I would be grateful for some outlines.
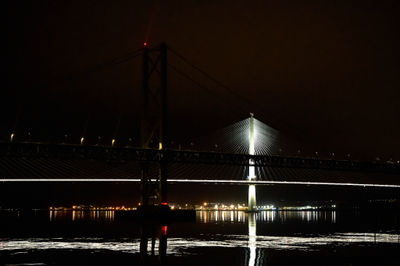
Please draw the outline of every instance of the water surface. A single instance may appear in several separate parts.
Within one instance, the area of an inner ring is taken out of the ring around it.
[[[265,211],[252,215],[241,211],[198,211],[196,215],[196,223],[179,223],[168,225],[164,229],[166,248],[166,256],[161,262],[170,265],[332,265],[396,265],[399,259],[399,215],[391,213],[372,213],[325,211]],[[4,265],[122,265],[160,264],[160,241],[155,241],[154,257],[151,253],[151,241],[147,242],[148,253],[152,260],[144,260],[140,253],[140,245],[143,229],[135,223],[115,220],[114,211],[39,211],[28,215],[16,211],[1,213],[0,260]]]

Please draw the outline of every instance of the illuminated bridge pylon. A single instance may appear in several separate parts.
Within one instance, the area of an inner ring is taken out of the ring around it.
[[[254,184],[250,184],[248,190],[248,211],[251,212],[257,211],[256,206],[256,189]],[[253,113],[250,113],[249,126],[249,155],[253,155],[255,154],[254,139],[254,117]],[[256,179],[255,172],[254,160],[253,159],[249,159],[249,168],[247,180],[252,181]]]

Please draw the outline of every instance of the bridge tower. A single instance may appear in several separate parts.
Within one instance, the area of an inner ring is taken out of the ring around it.
[[[255,140],[254,133],[255,132],[254,125],[254,114],[250,112],[249,127],[249,154],[254,156],[255,152],[255,148],[254,144]],[[257,211],[256,206],[256,190],[255,185],[251,184],[248,189],[248,210],[249,212],[253,212]],[[250,182],[256,179],[255,172],[254,160],[250,159],[249,160],[249,173],[247,178]]]
[[[157,47],[150,49],[145,42],[143,50],[143,63],[142,67],[143,75],[142,79],[143,83],[142,97],[143,101],[142,110],[141,133],[141,148],[154,148],[155,142],[159,150],[165,150],[167,145],[167,133],[168,129],[167,124],[167,45],[163,43]],[[149,206],[152,198],[153,204],[167,205],[167,165],[166,160],[160,152],[158,176],[150,176],[149,171],[149,162],[144,162],[141,166],[141,180],[142,202],[142,206]],[[152,183],[152,178],[157,180]]]

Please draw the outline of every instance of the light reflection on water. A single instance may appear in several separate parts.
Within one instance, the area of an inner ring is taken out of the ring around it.
[[[82,254],[81,251],[98,252],[111,251],[111,252],[143,255],[143,246],[147,247],[145,254],[150,257],[155,248],[155,255],[161,258],[160,253],[178,257],[185,259],[209,249],[230,248],[236,253],[238,248],[244,251],[242,255],[246,266],[256,266],[265,265],[266,259],[270,251],[275,250],[295,251],[305,252],[326,250],[338,246],[348,248],[371,245],[371,243],[386,243],[399,244],[399,236],[395,230],[382,231],[378,233],[348,232],[317,233],[317,228],[312,234],[299,232],[294,234],[283,231],[271,231],[270,228],[287,227],[286,223],[305,224],[310,224],[313,229],[315,225],[326,224],[330,226],[336,223],[336,211],[264,211],[256,213],[250,213],[233,211],[197,211],[196,223],[192,224],[181,233],[180,225],[172,227],[180,237],[174,237],[174,232],[166,239],[166,225],[164,232],[166,241],[160,250],[160,241],[156,241],[152,250],[151,235],[147,236],[148,241],[143,244],[143,237],[105,238],[82,237],[76,238],[67,237],[9,238],[0,238],[0,255],[5,254],[16,260],[23,254],[29,254],[33,251],[45,251],[49,252],[58,251],[76,251],[76,254]],[[73,225],[86,220],[102,221],[112,226],[118,226],[117,220],[114,224],[114,211],[87,211],[75,210],[63,211],[55,210],[49,212],[49,220],[53,223],[64,220],[74,221]],[[193,234],[201,223],[202,232]],[[247,231],[237,230],[238,226],[242,229],[247,228]],[[268,230],[274,235],[266,235]],[[237,224],[234,226],[226,226],[229,224]],[[257,231],[257,223],[260,227]]]
[[[399,243],[399,235],[392,233],[395,231],[382,231],[378,233],[351,232],[347,233],[304,234],[290,235],[283,233],[279,235],[265,235],[265,226],[274,223],[280,224],[293,223],[311,224],[311,228],[316,224],[336,224],[336,211],[263,211],[256,213],[247,213],[243,211],[216,211],[197,211],[196,220],[198,224],[209,224],[210,228],[214,228],[212,233],[201,234],[195,237],[191,234],[186,237],[168,237],[167,254],[175,256],[185,256],[196,253],[196,249],[207,248],[240,248],[245,249],[245,263],[249,266],[263,265],[265,250],[319,250],[331,245],[349,246],[354,245],[367,245],[371,243]],[[104,250],[127,253],[140,253],[140,238],[123,238],[119,239],[99,238],[53,238],[0,238],[0,251],[8,251],[14,256],[32,250]],[[52,222],[67,220],[76,222],[88,220],[114,222],[114,211],[51,210],[48,218]],[[247,227],[248,233],[240,235],[224,230],[225,224],[236,224],[241,227]],[[257,224],[262,225],[259,229],[262,235],[257,235]],[[214,231],[220,225],[222,231]],[[146,249],[150,250],[149,241]],[[195,223],[192,228],[197,228]],[[156,251],[159,246],[155,245]]]
[[[286,223],[288,221],[296,222],[298,221],[307,223],[326,222],[334,224],[336,221],[336,211],[260,211],[255,216],[256,221],[271,223],[274,222]],[[114,222],[114,211],[93,210],[88,211],[80,210],[53,210],[49,212],[49,221],[70,220],[74,221],[93,220],[110,222]],[[243,211],[196,211],[196,218],[197,222],[204,223],[248,223],[248,215]]]
[[[336,224],[336,211],[262,211],[257,213],[256,212],[254,219],[258,221],[270,223],[275,222],[285,223],[289,221],[294,222],[314,223],[321,222]],[[249,216],[243,211],[197,211],[197,222],[204,223],[247,223]]]
[[[92,220],[110,222],[114,221],[114,216],[115,212],[114,211],[104,210],[50,210],[49,213],[49,221],[71,220],[74,221]]]
[[[248,243],[249,252],[248,265],[250,266],[255,265],[256,261],[256,251],[257,247],[256,230],[256,214],[254,213],[249,213],[248,216],[248,234],[249,238]]]
[[[190,249],[203,248],[249,248],[251,261],[255,260],[251,259],[254,255],[257,249],[303,250],[304,249],[317,249],[326,245],[335,244],[342,245],[375,243],[398,243],[398,235],[387,233],[351,233],[338,233],[334,234],[319,236],[261,236],[231,235],[227,234],[215,235],[217,239],[183,238],[168,238],[167,254],[176,255],[184,255],[190,253]],[[71,239],[51,238],[29,238],[27,239],[0,239],[1,245],[1,250],[8,251],[13,251],[47,249],[89,250],[106,250],[133,253],[138,253],[140,240],[139,238],[130,239],[126,238],[119,240],[111,240],[100,238],[75,238]]]

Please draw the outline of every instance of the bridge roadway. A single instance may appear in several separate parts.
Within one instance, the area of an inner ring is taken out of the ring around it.
[[[130,147],[92,146],[68,144],[55,144],[27,142],[0,142],[0,156],[5,157],[44,158],[49,158],[91,160],[96,160],[116,162],[139,161],[157,162],[161,160],[165,160],[170,163],[229,165],[248,166],[250,159],[255,167],[268,167],[291,168],[343,170],[350,171],[387,173],[400,174],[400,164],[376,162],[325,159],[319,158],[308,158],[279,156],[236,154],[213,152],[205,152],[185,150],[166,150],[162,151],[155,149],[146,149]]]
[[[155,179],[158,175],[158,168],[160,160],[166,160],[168,164],[168,183],[232,184],[245,185],[251,184],[264,185],[320,185],[392,187],[397,188],[400,184],[400,165],[386,163],[332,160],[313,158],[306,158],[275,156],[268,156],[189,151],[145,149],[128,147],[91,146],[64,144],[25,143],[0,143],[0,182],[36,181],[77,182],[139,182],[140,176],[140,166],[142,162],[149,162],[149,176]],[[248,172],[249,160],[254,161],[256,180],[252,182],[245,180]]]
[[[362,187],[389,188],[400,188],[400,185],[382,184],[356,183],[346,183],[324,182],[312,182],[290,181],[255,180],[251,181],[245,180],[228,180],[186,179],[168,179],[168,183],[186,183],[209,184],[238,185],[295,185],[318,186],[339,186]],[[0,179],[0,182],[140,182],[140,179],[126,179],[128,178],[120,179],[116,178],[108,179],[105,178],[97,179],[92,178],[88,179],[74,178],[67,178],[59,179],[49,178],[35,179],[30,178],[28,179]],[[152,181],[156,181],[155,179]]]

